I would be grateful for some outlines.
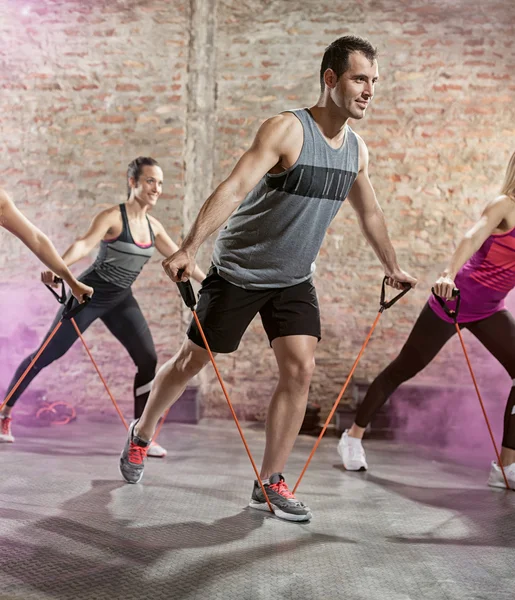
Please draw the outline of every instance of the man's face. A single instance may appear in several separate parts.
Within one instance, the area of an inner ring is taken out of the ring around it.
[[[144,205],[151,207],[155,206],[159,197],[162,193],[163,177],[163,173],[160,167],[146,165],[142,167],[142,171],[137,182],[135,182],[133,178],[129,179],[133,188],[135,197]]]
[[[376,59],[371,63],[361,52],[354,52],[349,55],[349,68],[341,75],[336,84],[331,90],[331,96],[335,104],[346,112],[349,118],[360,119],[364,117],[366,109],[374,94],[375,85],[378,79],[378,67]]]

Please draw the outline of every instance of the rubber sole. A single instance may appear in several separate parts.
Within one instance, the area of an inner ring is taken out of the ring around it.
[[[355,472],[364,472],[368,470],[368,465],[366,466],[362,466],[356,469],[353,469],[349,468],[344,464],[343,459],[343,453],[340,448],[340,445],[338,445],[337,450],[339,455],[342,462],[343,467],[348,471]]]
[[[274,515],[280,519],[295,522],[306,522],[312,520],[312,514],[313,513],[309,512],[305,515],[297,515],[289,513],[284,512],[278,507],[272,503],[272,506],[274,511]],[[251,499],[248,506],[253,509],[270,512],[267,502],[263,503],[257,502]]]
[[[142,472],[141,476],[140,477],[137,481],[131,481],[127,480],[123,473],[120,462],[119,463],[119,471],[122,477],[126,483],[131,484],[136,484],[140,482],[141,482],[144,473]]]
[[[506,490],[506,486],[504,480],[498,481],[491,481],[490,478],[487,482],[487,486],[494,488],[502,489]],[[514,489],[513,487],[509,489]]]

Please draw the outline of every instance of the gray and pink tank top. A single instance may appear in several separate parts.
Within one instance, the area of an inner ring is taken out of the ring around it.
[[[455,282],[461,294],[461,304],[458,322],[464,323],[471,322],[486,318],[504,308],[504,300],[506,296],[515,286],[515,227],[508,232],[501,234],[493,234],[485,241],[481,247],[460,270],[455,278]],[[433,311],[444,320],[452,322],[439,305],[435,298],[431,296],[429,304]],[[449,308],[453,308],[455,301],[448,303]]]
[[[95,261],[81,276],[81,280],[86,276],[96,273],[103,281],[123,289],[128,289],[136,279],[145,265],[149,261],[153,254],[155,246],[155,237],[150,222],[147,218],[150,235],[150,244],[142,245],[135,242],[130,229],[125,204],[119,204],[123,225],[122,231],[117,238],[101,241],[99,251]]]

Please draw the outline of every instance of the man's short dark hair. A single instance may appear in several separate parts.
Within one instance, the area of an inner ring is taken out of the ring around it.
[[[321,90],[324,91],[325,87],[324,76],[325,71],[330,68],[334,71],[338,79],[349,67],[349,55],[354,52],[361,52],[371,63],[377,58],[377,48],[374,48],[368,40],[357,36],[344,36],[337,39],[326,48],[321,64],[320,79]]]

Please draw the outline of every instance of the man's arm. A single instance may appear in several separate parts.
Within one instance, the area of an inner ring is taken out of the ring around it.
[[[155,239],[155,245],[157,249],[163,256],[167,257],[177,252],[179,248],[175,242],[169,237],[161,223],[153,217],[150,217]],[[193,278],[200,283],[204,280],[206,276],[202,270],[196,265],[192,275]]]
[[[357,214],[361,230],[366,239],[376,254],[384,269],[388,284],[398,289],[402,289],[405,282],[415,287],[417,280],[402,270],[398,265],[395,251],[389,237],[383,212],[378,202],[368,175],[368,151],[364,142],[358,137],[360,148],[360,169],[348,196],[348,200]]]
[[[226,221],[265,174],[282,160],[288,154],[295,134],[295,127],[298,121],[292,114],[281,114],[266,121],[260,128],[250,148],[240,159],[227,179],[221,183],[204,204],[178,252],[163,261],[163,267],[173,281],[181,280],[177,275],[178,271],[183,271],[183,281],[191,277],[194,267],[196,254],[201,244]]]

